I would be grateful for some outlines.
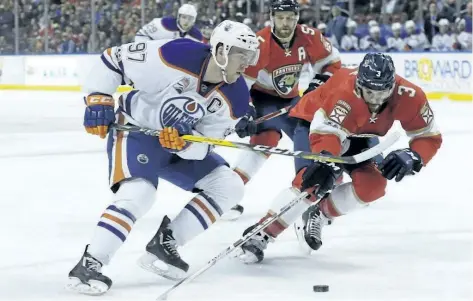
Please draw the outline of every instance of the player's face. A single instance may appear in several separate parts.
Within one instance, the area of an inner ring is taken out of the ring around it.
[[[399,29],[395,29],[397,30],[393,30],[393,33],[394,37],[399,37],[401,33],[401,30]]]
[[[364,100],[367,104],[371,112],[377,112],[377,111],[391,96],[393,92],[394,88],[394,85],[391,89],[378,91],[369,89],[365,87],[360,87],[361,93],[362,91],[362,96]]]
[[[439,25],[439,30],[441,34],[443,34],[447,33],[449,26],[447,25],[441,25],[440,27]]]
[[[231,83],[235,82],[239,77],[239,76],[243,74],[248,66],[252,65],[256,65],[258,59],[259,53],[254,51],[247,50],[236,47],[232,47],[228,55],[228,63],[226,68],[226,72],[227,82]]]
[[[192,16],[188,15],[180,14],[178,20],[180,27],[185,31],[187,31],[191,29],[194,24],[195,20],[196,19]]]
[[[298,19],[296,14],[293,12],[285,11],[281,11],[283,12],[275,12],[273,17],[274,26],[274,30],[277,37],[282,38],[289,38],[292,34],[297,24]]]

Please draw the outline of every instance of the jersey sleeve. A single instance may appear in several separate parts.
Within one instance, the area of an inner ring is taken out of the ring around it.
[[[315,31],[310,53],[312,66],[315,73],[318,74],[322,73],[330,75],[334,74],[337,70],[341,68],[341,63],[340,54],[338,50],[332,44],[329,40],[325,38],[319,30],[313,30]]]
[[[409,102],[413,105],[405,109],[407,110],[401,112],[402,116],[400,119],[401,125],[411,139],[409,143],[411,149],[417,152],[421,157],[425,166],[434,156],[442,144],[442,137],[436,125],[433,112],[427,100],[425,93],[418,87],[413,87],[400,85],[398,88],[398,95],[402,95],[407,98],[405,103]]]
[[[291,111],[290,116],[300,118],[310,122],[310,131],[309,138],[311,151],[319,153],[324,150],[329,152],[334,155],[340,155],[342,151],[342,146],[345,142],[351,131],[356,127],[357,119],[353,107],[349,102],[351,98],[342,91],[337,91],[336,87],[340,85],[340,79],[334,76],[325,84],[317,89],[306,94]]]
[[[152,20],[152,21],[143,26],[137,33],[135,37],[135,42],[140,42],[145,41],[154,40],[157,33],[159,29],[156,23],[156,20]]]
[[[176,72],[177,71],[167,66],[160,56],[160,47],[165,44],[167,40],[162,41],[142,42],[138,42],[126,44],[109,48],[104,51],[92,69],[85,82],[84,91],[89,93],[96,92],[111,94],[115,92],[119,85],[130,85],[137,89],[151,93],[160,91],[169,84]],[[160,69],[160,73],[155,71]]]

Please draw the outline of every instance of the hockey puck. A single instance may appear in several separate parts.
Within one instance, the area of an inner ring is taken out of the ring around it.
[[[329,286],[327,285],[314,285],[313,287],[313,291],[316,292],[328,292],[329,290]]]

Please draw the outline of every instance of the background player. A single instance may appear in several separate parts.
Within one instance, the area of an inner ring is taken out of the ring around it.
[[[386,179],[400,181],[407,175],[416,173],[434,157],[442,142],[442,138],[436,127],[433,113],[422,89],[396,74],[392,60],[389,56],[378,53],[366,54],[358,69],[343,69],[338,72],[321,87],[305,95],[290,112],[290,116],[303,120],[298,126],[304,126],[310,130],[310,135],[297,135],[304,132],[297,130],[294,138],[295,148],[308,140],[312,152],[325,152],[335,155],[355,155],[367,147],[367,135],[384,136],[396,120],[400,121],[401,125],[411,139],[409,143],[409,148],[396,150],[386,156],[379,168],[371,161],[364,162],[357,165],[348,165],[340,166],[318,162],[307,162],[306,166],[299,170],[293,182],[293,187],[282,191],[273,202],[273,205],[261,222],[303,191],[311,193],[312,197],[305,202],[301,202],[290,211],[242,246],[241,259],[247,263],[262,261],[267,243],[276,237],[283,231],[315,200],[314,194],[324,195],[329,192],[343,169],[350,174],[352,181],[338,186],[307,213],[306,223],[301,227],[300,242],[310,249],[317,250],[322,244],[321,231],[325,222],[364,206],[384,196],[387,183]]]
[[[154,40],[174,39],[181,38],[187,38],[198,41],[203,41],[203,37],[198,28],[194,26],[197,15],[197,10],[192,4],[184,4],[179,8],[177,18],[171,17],[155,18],[138,31],[135,37],[135,42]]]
[[[257,62],[259,45],[254,32],[247,26],[239,22],[224,21],[214,31],[210,42],[211,46],[185,39],[133,43],[107,49],[91,72],[84,86],[87,93],[84,123],[87,132],[105,138],[109,127],[115,120],[113,93],[122,82],[126,84],[134,83],[135,90],[121,95],[116,116],[119,124],[132,124],[161,130],[159,138],[138,133],[113,130],[109,136],[107,149],[110,169],[110,187],[113,193],[113,203],[108,206],[100,218],[90,244],[86,246],[83,256],[69,274],[68,288],[84,294],[102,294],[109,290],[112,284],[111,279],[101,273],[102,266],[108,263],[125,241],[135,222],[149,210],[156,199],[156,192],[159,178],[164,179],[183,189],[197,193],[172,222],[165,215],[157,235],[145,249],[154,256],[142,266],[159,273],[147,265],[158,259],[169,267],[161,273],[168,278],[180,278],[188,271],[188,265],[180,257],[177,251],[177,245],[182,245],[201,233],[242,198],[244,186],[240,178],[218,154],[214,153],[209,145],[188,143],[179,138],[183,134],[203,135],[224,138],[247,111],[249,104],[249,92],[241,75],[248,66]]]
[[[261,54],[257,65],[247,69],[244,75],[250,90],[252,101],[255,108],[252,118],[243,119],[236,127],[237,134],[242,138],[251,135],[250,143],[272,146],[277,146],[283,132],[292,139],[297,120],[285,115],[263,122],[256,127],[251,120],[273,112],[290,105],[294,105],[299,100],[299,90],[305,91],[315,73],[318,80],[312,84],[319,86],[341,66],[338,50],[333,47],[317,29],[304,25],[298,25],[299,15],[299,3],[295,0],[275,0],[271,2],[270,11],[271,25],[257,32]],[[268,158],[267,155],[248,152],[244,152],[237,161],[234,168],[246,184],[254,176]],[[229,219],[237,218],[244,209],[239,205],[233,208],[231,214],[225,215]],[[300,168],[298,159],[296,161],[296,169]]]

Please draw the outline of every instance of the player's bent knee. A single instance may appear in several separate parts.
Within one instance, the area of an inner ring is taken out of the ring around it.
[[[196,187],[204,191],[209,196],[216,201],[223,212],[227,211],[242,200],[244,193],[244,182],[238,174],[227,166],[220,166],[212,171],[211,173],[196,183]]]
[[[383,177],[379,171],[373,167],[374,168],[367,168],[357,169],[353,171],[351,175],[354,189],[358,198],[363,202],[367,203],[372,202],[384,196],[387,184],[387,180]]]
[[[136,178],[128,181],[123,181],[114,196],[114,205],[118,207],[126,210],[132,214],[137,219],[141,218],[145,214],[147,213],[154,203],[156,195],[156,188],[148,181],[144,179],[140,178]]]
[[[280,139],[281,139],[281,135],[278,131],[274,130],[267,130],[255,135],[250,138],[250,143],[253,144],[257,144],[275,147],[277,146]]]

